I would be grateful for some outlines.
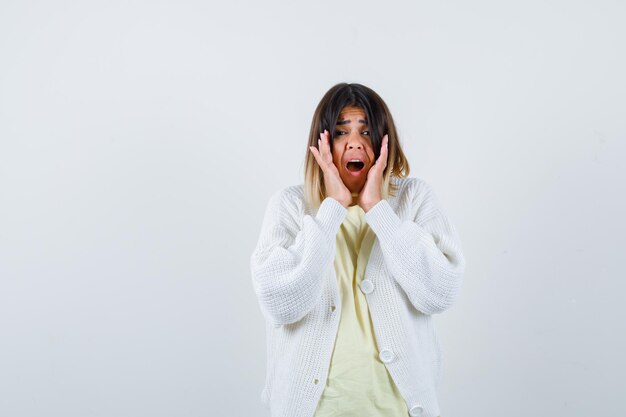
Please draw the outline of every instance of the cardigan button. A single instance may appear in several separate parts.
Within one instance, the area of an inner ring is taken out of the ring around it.
[[[384,349],[380,351],[379,356],[380,360],[385,363],[389,363],[390,362],[394,359],[395,355],[394,354],[391,350],[385,349]]]
[[[368,279],[364,279],[360,284],[360,288],[363,293],[367,294],[371,293],[374,289],[374,285],[372,281]]]
[[[421,415],[423,411],[423,408],[420,404],[413,406],[409,411],[410,416],[415,417],[417,417]]]

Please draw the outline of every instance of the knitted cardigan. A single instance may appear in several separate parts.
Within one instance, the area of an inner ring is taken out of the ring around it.
[[[465,262],[458,233],[440,204],[431,186],[419,178],[395,178],[391,179],[398,187],[396,195],[382,200],[365,213],[365,219],[376,235],[360,289],[366,296],[377,340],[380,356],[406,402],[411,416],[436,417],[440,415],[437,393],[442,373],[442,353],[431,315],[444,311],[453,305],[460,293],[465,269]],[[339,322],[341,307],[334,266],[336,235],[348,211],[335,198],[326,197],[315,213],[309,213],[304,205],[302,184],[285,187],[272,195],[266,208],[259,239],[250,259],[253,288],[266,323],[267,361],[265,385],[261,393],[261,400],[274,417],[312,417],[325,385]]]

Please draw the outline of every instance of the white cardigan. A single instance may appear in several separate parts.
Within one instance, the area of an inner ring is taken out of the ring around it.
[[[459,236],[431,187],[422,178],[392,178],[399,187],[396,196],[381,200],[365,214],[365,219],[376,235],[360,290],[366,294],[380,354],[379,359],[384,363],[406,402],[411,416],[436,417],[440,415],[437,391],[441,379],[442,355],[431,315],[442,312],[453,305],[460,293],[465,267]],[[258,243],[250,259],[253,287],[267,325],[267,375],[260,399],[271,411],[272,417],[309,417],[313,416],[325,385],[339,322],[341,307],[334,266],[336,235],[348,210],[332,197],[325,198],[314,215],[305,211],[302,184],[287,187],[273,194],[266,209]]]

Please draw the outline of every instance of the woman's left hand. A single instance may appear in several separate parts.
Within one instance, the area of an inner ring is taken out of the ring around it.
[[[358,197],[357,204],[366,212],[380,201],[381,201],[383,172],[387,165],[388,147],[388,135],[385,135],[382,141],[380,154],[374,165],[368,171],[366,182]]]

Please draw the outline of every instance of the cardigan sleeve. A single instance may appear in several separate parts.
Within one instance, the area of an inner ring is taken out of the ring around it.
[[[250,258],[250,265],[254,290],[265,318],[276,327],[298,321],[314,308],[321,298],[323,287],[323,276],[332,265],[335,256],[336,234],[347,212],[346,208],[334,198],[326,197],[322,202],[315,216],[305,214],[301,221],[297,221],[299,211],[293,199],[286,190],[280,190],[271,197],[266,209],[258,242]]]
[[[443,312],[454,304],[461,290],[465,268],[465,260],[457,231],[442,208],[432,188],[425,181],[414,181],[409,198],[411,217],[407,220],[401,220],[386,200],[382,200],[365,213],[365,218],[379,240],[385,264],[414,307],[424,314],[434,314]]]

